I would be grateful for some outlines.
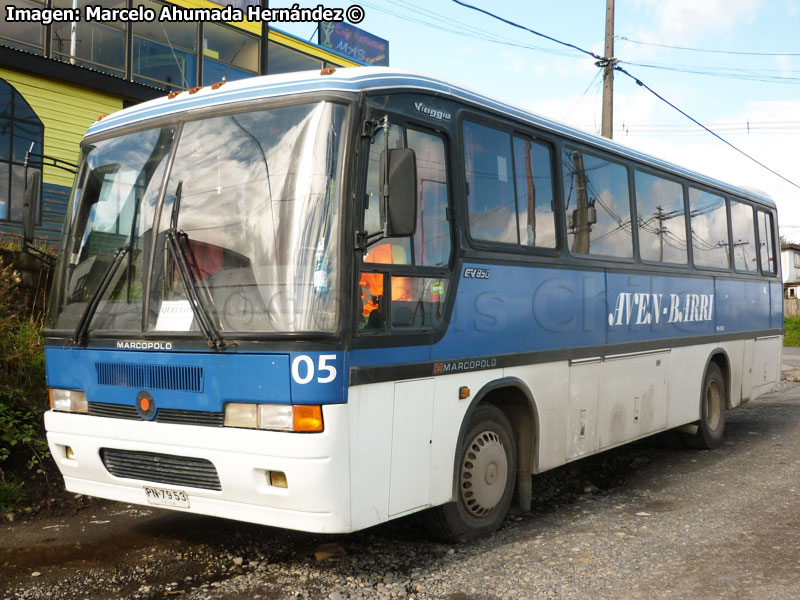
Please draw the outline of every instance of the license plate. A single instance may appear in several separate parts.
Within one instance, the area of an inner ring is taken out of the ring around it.
[[[170,490],[148,486],[144,486],[144,490],[149,503],[155,505],[168,506],[184,508],[190,508],[188,495],[182,491]]]

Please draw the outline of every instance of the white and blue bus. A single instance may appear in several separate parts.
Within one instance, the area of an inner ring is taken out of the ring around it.
[[[177,93],[101,118],[86,134],[61,246],[45,332],[51,410],[46,413],[47,440],[70,492],[313,532],[351,532],[427,508],[434,530],[454,540],[478,536],[498,528],[513,501],[530,506],[531,476],[562,464],[675,427],[690,446],[713,448],[721,442],[727,410],[770,390],[778,381],[783,321],[776,205],[770,200],[430,77],[396,69],[354,68],[256,78]]]

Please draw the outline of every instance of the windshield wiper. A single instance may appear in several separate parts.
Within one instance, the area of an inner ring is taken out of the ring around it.
[[[179,231],[172,227],[165,232],[167,244],[186,292],[190,305],[200,327],[207,339],[210,347],[219,350],[224,349],[226,345],[208,310],[201,300],[195,280],[189,268],[185,253],[181,244],[181,239],[188,241],[188,237],[185,232]],[[206,294],[210,300],[210,295],[206,289]]]
[[[101,300],[126,254],[130,251],[130,245],[126,246],[117,248],[111,263],[105,272],[98,287],[90,298],[70,341],[73,344],[82,345],[86,344],[90,322],[95,314]]]

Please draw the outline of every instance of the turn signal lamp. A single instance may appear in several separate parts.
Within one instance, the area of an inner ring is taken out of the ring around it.
[[[322,412],[320,405],[298,405],[293,407],[294,411],[293,428],[294,431],[312,432],[318,432],[323,430]]]
[[[49,393],[50,405],[51,409],[55,411],[79,413],[88,413],[88,404],[85,393],[82,391],[50,388]]]
[[[330,75],[336,72],[336,68],[332,67],[325,67],[327,68],[322,68],[320,72],[321,75]]]
[[[224,425],[230,427],[296,432],[320,432],[324,429],[323,424],[321,405],[300,405],[296,406],[272,404],[226,403]]]

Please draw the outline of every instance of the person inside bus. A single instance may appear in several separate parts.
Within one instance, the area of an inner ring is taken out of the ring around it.
[[[360,328],[367,329],[384,329],[386,317],[384,303],[384,274],[380,272],[362,272],[360,281],[362,304],[362,322]],[[409,264],[407,248],[403,245],[388,242],[373,247],[364,258],[364,266],[368,269],[368,263],[379,264]],[[409,302],[413,300],[412,282],[408,277],[391,277],[392,297],[393,301]]]

